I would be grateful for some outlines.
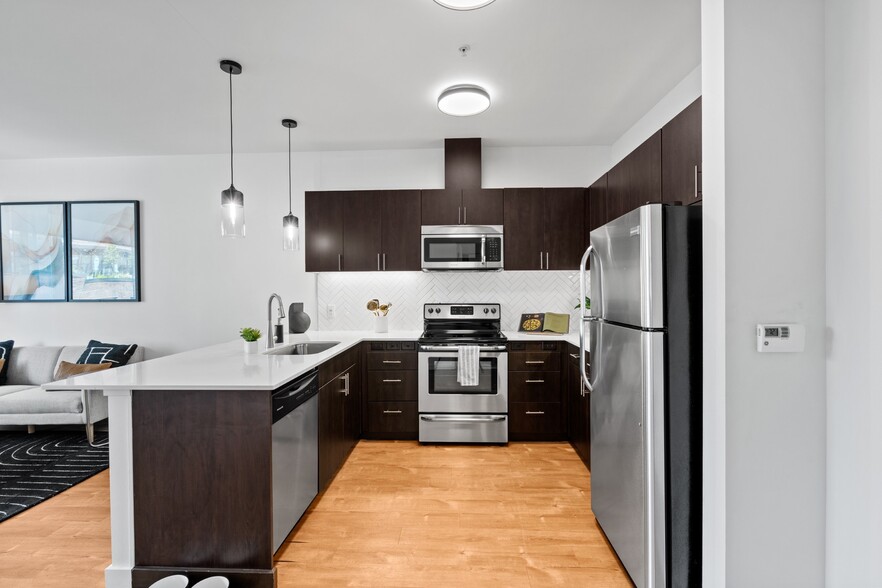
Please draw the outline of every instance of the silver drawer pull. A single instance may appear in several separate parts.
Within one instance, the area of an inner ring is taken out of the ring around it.
[[[382,382],[385,383],[400,383],[403,381],[400,379],[383,379]]]
[[[572,353],[568,355],[574,359],[579,359],[579,355],[577,354],[572,354]]]
[[[400,364],[403,363],[399,360],[383,360],[382,363],[385,364]]]
[[[546,362],[543,360],[528,360],[530,361],[525,361],[525,364],[543,364]]]
[[[545,380],[543,379],[541,380],[526,380],[525,383],[545,383]]]
[[[421,421],[430,422],[459,423],[480,423],[501,422],[506,420],[506,417],[501,415],[492,415],[484,417],[480,416],[465,416],[425,415],[421,415],[420,417]]]
[[[543,411],[526,411],[525,415],[543,415],[546,413]]]
[[[403,412],[400,410],[384,410],[383,413],[386,414],[400,414]]]

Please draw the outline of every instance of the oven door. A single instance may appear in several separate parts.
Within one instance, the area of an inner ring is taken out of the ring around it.
[[[478,234],[439,235],[425,234],[422,238],[422,269],[454,270],[461,269],[485,269],[484,235]]]
[[[461,386],[457,381],[458,353],[455,348],[449,351],[419,351],[419,413],[430,413],[480,414],[481,413],[504,414],[508,412],[507,378],[508,360],[507,351],[495,351],[481,352],[479,356],[480,369],[479,374],[479,382],[477,386]]]

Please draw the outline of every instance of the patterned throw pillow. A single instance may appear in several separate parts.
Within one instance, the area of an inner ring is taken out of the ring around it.
[[[96,340],[90,340],[86,349],[76,362],[78,364],[90,364],[111,363],[113,367],[119,367],[125,365],[131,358],[138,346],[136,344],[126,345],[120,345],[100,342]]]
[[[76,364],[65,361],[61,361],[54,375],[54,380],[61,380],[80,375],[105,370],[114,366],[109,362],[97,364]]]
[[[0,359],[5,360],[1,366],[0,364],[0,385],[6,385],[7,371],[9,367],[9,361],[11,358],[11,354],[14,343],[14,340],[9,340],[0,342]]]

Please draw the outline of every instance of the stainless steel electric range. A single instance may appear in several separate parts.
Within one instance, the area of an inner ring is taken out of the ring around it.
[[[501,306],[497,304],[436,304],[424,304],[424,331],[419,340],[419,442],[486,443],[508,443],[507,339],[501,331]],[[457,381],[460,346],[478,346],[478,381],[476,386],[464,386]]]

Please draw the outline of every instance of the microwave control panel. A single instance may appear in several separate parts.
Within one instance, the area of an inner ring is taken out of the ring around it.
[[[485,239],[485,253],[486,261],[491,262],[500,262],[502,259],[502,239],[498,237],[489,237]]]

